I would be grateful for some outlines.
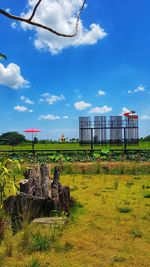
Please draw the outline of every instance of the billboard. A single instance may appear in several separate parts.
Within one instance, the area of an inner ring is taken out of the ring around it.
[[[114,144],[114,145],[126,143],[124,144],[137,144],[139,135],[138,132],[138,116],[131,113],[127,114],[129,115],[121,116],[110,116],[108,120],[106,116],[95,116],[93,121],[92,119],[91,121],[91,117],[79,117],[79,143],[82,144]]]

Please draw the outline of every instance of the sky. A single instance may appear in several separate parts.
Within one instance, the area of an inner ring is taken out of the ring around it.
[[[58,139],[63,133],[66,138],[78,138],[78,116],[89,116],[104,115],[109,116],[122,114],[126,111],[135,110],[139,116],[139,126],[140,138],[150,134],[150,19],[149,15],[150,5],[150,0],[128,0],[124,1],[116,0],[88,0],[80,18],[77,36],[72,38],[59,37],[47,31],[8,19],[0,14],[0,53],[7,55],[7,60],[0,60],[0,134],[9,131],[17,131],[23,134],[23,130],[30,128],[36,128],[41,130],[37,137],[41,139]],[[69,34],[74,32],[77,13],[83,0],[42,0],[34,19],[51,27],[58,31]],[[2,0],[0,4],[1,8],[13,14],[29,17],[36,0]]]

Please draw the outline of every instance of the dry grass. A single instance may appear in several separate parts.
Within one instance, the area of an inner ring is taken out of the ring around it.
[[[149,193],[150,177],[147,175],[138,176],[130,175],[84,175],[65,175],[61,177],[62,183],[68,185],[72,188],[71,195],[75,197],[79,204],[72,213],[71,218],[56,241],[53,242],[48,251],[30,253],[26,250],[20,249],[20,242],[23,235],[19,233],[12,238],[13,242],[13,248],[11,257],[5,254],[1,266],[6,267],[25,267],[27,263],[33,261],[33,257],[37,259],[41,267],[51,266],[52,267],[107,267],[111,266],[136,267],[150,267],[150,199],[143,196]],[[131,209],[129,213],[120,213],[118,207]],[[0,256],[4,250],[5,243],[1,243]],[[48,234],[49,229],[42,230],[44,234]]]

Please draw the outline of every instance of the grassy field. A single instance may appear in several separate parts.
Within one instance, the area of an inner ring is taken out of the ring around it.
[[[0,252],[1,266],[6,267],[44,267],[48,266],[55,267],[107,267],[111,266],[134,267],[146,267],[150,266],[150,179],[149,175],[109,175],[99,174],[95,175],[87,174],[77,175],[74,174],[70,175],[61,175],[61,183],[71,186],[71,195],[77,200],[77,204],[72,211],[71,216],[68,222],[64,227],[60,229],[45,227],[36,227],[32,225],[24,228],[24,231],[18,233],[12,237],[10,231],[6,231],[6,236],[0,247]],[[39,251],[41,247],[41,242],[43,242],[43,250]],[[36,235],[41,238],[35,239]],[[48,246],[48,239],[50,242]]]
[[[86,145],[82,146],[77,143],[58,143],[54,144],[36,144],[35,147],[36,150],[77,150],[90,149],[90,145]],[[150,142],[146,141],[148,142],[140,142],[138,146],[127,146],[127,148],[132,149],[150,149]],[[32,149],[31,144],[23,144],[14,147],[15,150],[30,150]],[[105,148],[112,149],[123,149],[123,146],[105,146],[95,145],[94,148],[97,149],[107,149]],[[5,145],[0,145],[0,150],[11,150],[12,148],[11,146]]]

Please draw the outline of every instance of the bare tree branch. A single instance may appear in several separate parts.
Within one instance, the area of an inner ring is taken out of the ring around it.
[[[54,29],[43,24],[36,22],[32,20],[36,13],[37,9],[42,1],[43,0],[38,0],[38,1],[34,8],[33,9],[31,16],[29,18],[25,18],[18,16],[16,16],[2,9],[0,9],[0,14],[4,15],[4,16],[9,18],[10,19],[16,20],[19,21],[35,26],[49,31],[56,35],[64,37],[73,37],[77,35],[78,29],[79,20],[83,9],[85,5],[86,0],[83,0],[83,3],[78,13],[76,22],[75,31],[73,34],[66,34],[58,32]]]
[[[31,15],[29,19],[27,20],[31,21],[35,14],[37,9],[40,4],[42,0],[39,0],[35,6]]]

